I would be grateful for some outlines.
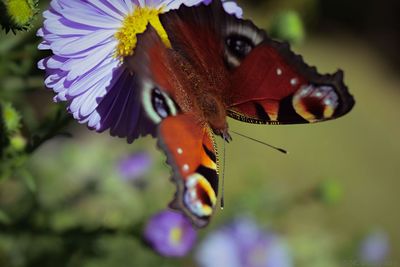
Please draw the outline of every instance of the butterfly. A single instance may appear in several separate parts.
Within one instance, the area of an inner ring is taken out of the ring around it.
[[[185,213],[197,227],[203,227],[207,225],[217,205],[219,179],[217,150],[214,136],[219,136],[227,141],[231,140],[227,121],[228,117],[248,123],[273,125],[311,123],[329,120],[343,116],[351,110],[355,103],[343,81],[343,73],[340,69],[334,74],[320,75],[315,68],[307,65],[300,56],[292,52],[288,44],[272,40],[265,31],[261,30],[250,21],[238,18],[225,12],[220,0],[215,0],[210,3],[192,7],[181,6],[179,9],[160,15],[160,20],[169,38],[170,46],[165,45],[155,30],[150,25],[138,38],[138,42],[133,55],[125,59],[125,63],[135,78],[137,91],[135,95],[137,120],[136,127],[131,139],[149,133],[158,138],[158,145],[166,154],[168,164],[173,168],[172,180],[176,183],[177,189],[174,200],[169,206]]]

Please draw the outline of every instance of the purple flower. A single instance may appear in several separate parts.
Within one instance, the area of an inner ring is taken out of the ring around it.
[[[367,235],[362,242],[360,250],[360,258],[363,263],[376,266],[384,264],[387,259],[390,250],[389,239],[386,233],[382,231],[375,231]]]
[[[53,55],[42,60],[38,63],[38,67],[46,71],[45,85],[56,93],[54,101],[68,101],[68,110],[76,120],[99,132],[109,129],[111,134],[122,137],[128,137],[129,143],[139,135],[137,127],[140,118],[139,106],[135,103],[138,93],[135,89],[136,77],[129,72],[123,62],[123,58],[132,54],[135,48],[138,34],[143,33],[149,23],[154,27],[165,43],[169,42],[165,31],[158,18],[159,13],[178,8],[181,4],[191,6],[211,0],[192,0],[52,0],[49,9],[43,13],[44,21],[43,27],[36,34],[44,39],[38,48],[42,50],[51,50]],[[223,3],[227,12],[241,16],[242,10],[232,1],[227,1]]]
[[[201,267],[217,267],[221,266],[240,267],[289,267],[293,266],[289,251],[286,244],[279,236],[274,233],[262,231],[254,222],[248,219],[240,219],[212,234],[204,240],[196,254],[196,258]]]
[[[130,181],[135,180],[143,176],[151,167],[152,163],[152,159],[149,154],[144,152],[139,152],[141,153],[136,153],[128,156],[122,159],[118,162],[118,169],[119,173],[123,179],[123,180],[127,181],[132,180]]]
[[[182,214],[167,210],[159,213],[152,217],[148,223],[144,233],[145,238],[154,250],[164,256],[171,257],[181,257],[187,254],[193,246],[196,240],[196,232],[188,219]]]

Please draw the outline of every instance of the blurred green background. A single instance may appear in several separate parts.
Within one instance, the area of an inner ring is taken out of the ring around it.
[[[398,205],[400,201],[400,143],[399,104],[400,98],[399,53],[400,33],[396,28],[398,3],[393,1],[365,1],[358,3],[346,1],[291,0],[243,1],[244,14],[258,25],[294,42],[294,50],[302,55],[309,64],[318,66],[320,72],[333,72],[340,68],[345,71],[345,81],[356,100],[355,109],[348,115],[335,121],[312,125],[274,126],[256,126],[229,120],[230,128],[253,137],[288,149],[290,153],[285,156],[253,142],[234,136],[234,141],[228,145],[226,154],[225,209],[217,211],[209,228],[199,231],[199,242],[217,228],[238,216],[251,216],[263,227],[269,227],[280,233],[287,240],[292,252],[295,266],[305,267],[346,266],[368,266],[358,260],[358,253],[361,241],[371,231],[383,231],[390,241],[390,251],[381,266],[400,266],[400,215]],[[36,50],[39,39],[35,37],[35,28],[26,33],[0,33],[0,100],[12,104],[22,117],[22,128],[15,134],[12,155],[17,155],[12,163],[0,162],[2,177],[0,181],[0,266],[197,266],[191,254],[182,259],[164,259],[142,244],[140,230],[151,215],[165,208],[176,188],[169,180],[170,168],[164,164],[165,156],[155,148],[156,141],[145,137],[128,146],[124,140],[112,138],[107,133],[97,134],[73,121],[61,132],[73,134],[56,136],[42,145],[31,156],[19,153],[18,140],[36,133],[40,136],[58,123],[64,124],[64,106],[53,104],[53,94],[44,88],[42,72],[36,69],[36,62],[47,54]],[[153,160],[152,168],[137,181],[125,181],[118,172],[118,162],[129,154],[147,151]],[[305,31],[289,18],[287,14],[298,15],[304,23]],[[42,1],[41,8],[47,8],[47,1]],[[36,19],[36,27],[40,26],[40,19]]]

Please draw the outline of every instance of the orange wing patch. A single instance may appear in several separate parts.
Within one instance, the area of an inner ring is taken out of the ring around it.
[[[173,180],[177,186],[177,191],[175,199],[171,204],[171,207],[182,211],[190,217],[195,225],[199,227],[203,227],[207,225],[217,203],[218,182],[217,163],[217,159],[212,135],[206,125],[201,125],[195,116],[187,114],[180,115],[166,118],[160,125],[159,130],[159,145],[164,150],[167,155],[167,160],[173,169]]]

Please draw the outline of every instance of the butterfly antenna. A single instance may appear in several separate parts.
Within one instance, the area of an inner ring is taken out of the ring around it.
[[[231,132],[237,135],[242,137],[253,141],[264,145],[276,150],[284,154],[288,154],[288,150],[287,152],[286,150],[269,144],[256,139],[242,134],[231,130],[230,132]]]
[[[221,184],[222,190],[220,204],[221,209],[224,209],[225,204],[224,203],[224,190],[225,172],[225,166],[226,148],[226,141],[224,137],[223,148],[223,157],[222,174],[222,186]]]

